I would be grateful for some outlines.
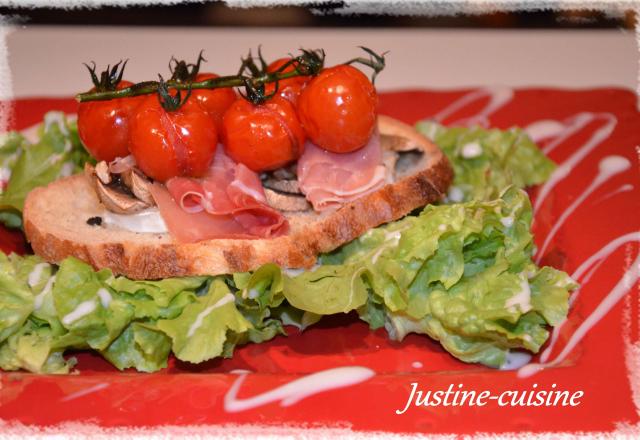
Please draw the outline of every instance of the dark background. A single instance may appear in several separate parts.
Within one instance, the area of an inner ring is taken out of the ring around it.
[[[79,8],[70,10],[52,9],[0,8],[0,15],[11,16],[20,23],[50,25],[124,25],[147,26],[257,26],[366,27],[378,26],[389,27],[508,28],[555,28],[564,29],[587,28],[633,28],[635,18],[633,12],[613,14],[592,10],[550,10],[534,12],[502,12],[479,15],[429,16],[390,16],[367,14],[346,16],[335,12],[343,6],[342,2],[309,3],[306,7],[289,6],[250,9],[230,8],[222,2],[203,3],[162,6],[129,7],[125,9],[116,7],[105,7],[93,9]]]

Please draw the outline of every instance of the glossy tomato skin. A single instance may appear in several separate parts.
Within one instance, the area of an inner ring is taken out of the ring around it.
[[[201,106],[215,121],[218,134],[222,129],[222,119],[225,112],[235,101],[237,96],[233,88],[225,87],[226,88],[208,89],[197,89],[192,91],[192,95]],[[195,82],[218,78],[219,75],[211,73],[199,73],[195,78]]]
[[[323,70],[319,75],[312,79],[302,91],[298,101],[298,115],[308,137],[317,145],[329,151],[339,153],[346,153],[354,151],[366,145],[374,131],[376,124],[378,98],[375,88],[368,78],[360,70],[348,65],[340,65]]]
[[[223,124],[223,140],[226,153],[237,162],[242,163],[254,171],[259,172],[277,169],[299,158],[304,149],[305,136],[293,106],[289,101],[279,96],[275,96],[264,104],[255,105],[242,98],[238,99],[224,115]]]
[[[130,141],[130,149],[139,168],[148,176],[162,183],[175,176],[202,177],[207,171],[215,154],[218,138],[214,120],[206,113],[196,101],[191,98],[177,110],[169,112],[162,108],[156,95],[150,95],[141,102],[131,120]]]
[[[295,105],[302,90],[309,81],[311,77],[307,76],[298,76],[278,81],[278,94],[288,100]],[[289,58],[281,58],[271,63],[267,68],[267,72],[275,72],[286,63],[289,61]],[[268,83],[265,88],[265,94],[271,94],[275,89],[275,83]],[[282,72],[290,72],[296,69],[293,64],[291,65]]]
[[[92,101],[79,104],[78,112],[78,134],[87,151],[97,160],[111,161],[118,157],[124,157],[129,155],[129,140],[130,118],[136,107],[141,101],[140,96],[131,98],[123,98],[105,101]],[[128,87],[134,83],[122,81],[118,84],[117,89]]]

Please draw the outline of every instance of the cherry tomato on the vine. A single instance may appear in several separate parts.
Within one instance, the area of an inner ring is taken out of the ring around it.
[[[203,108],[215,121],[219,133],[222,129],[222,119],[224,114],[237,98],[236,94],[232,88],[228,87],[213,89],[193,89],[191,97],[196,99]],[[219,77],[219,75],[211,73],[200,73],[195,76],[194,82],[198,82]]]
[[[139,168],[148,176],[161,182],[177,176],[200,177],[206,173],[212,161],[216,150],[218,138],[214,120],[194,99],[190,98],[175,111],[168,111],[164,109],[156,95],[150,95],[141,102],[131,120],[130,141],[130,149]]]
[[[322,148],[332,152],[341,153],[353,152],[366,144],[375,130],[378,100],[376,91],[370,80],[359,70],[349,65],[338,65],[324,70],[317,76],[310,81],[302,91],[298,100],[298,115],[308,137],[316,144]]]
[[[276,169],[298,159],[304,150],[305,135],[292,104],[287,100],[279,96],[275,96],[263,104],[255,105],[242,98],[238,99],[224,115],[223,124],[223,140],[226,153],[237,162],[242,163],[254,171],[258,172]]]
[[[278,81],[278,94],[287,99],[294,104],[296,103],[301,91],[310,79],[310,76],[298,76],[286,79]],[[291,59],[288,58],[281,58],[271,63],[267,68],[268,73],[275,72]],[[275,83],[268,83],[265,88],[265,94],[271,94],[275,89]],[[283,72],[290,72],[295,70],[295,66],[293,64],[286,68],[285,68]]]
[[[130,117],[141,100],[138,96],[130,98],[122,98],[105,101],[93,101],[81,103],[78,109],[78,134],[84,146],[95,159],[100,160],[111,161],[118,157],[124,157],[129,155],[129,141]],[[133,83],[121,80],[115,89],[130,87]]]

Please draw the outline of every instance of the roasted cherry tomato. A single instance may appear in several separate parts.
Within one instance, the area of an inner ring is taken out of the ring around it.
[[[255,105],[242,98],[238,99],[225,114],[223,120],[223,140],[226,153],[237,162],[242,163],[254,171],[258,172],[276,169],[298,159],[302,153],[304,148],[305,136],[293,106],[289,101],[279,96],[275,96],[263,104]]]
[[[294,104],[296,104],[301,91],[310,79],[308,76],[298,76],[278,81],[278,94],[287,99]],[[283,58],[275,61],[267,67],[267,72],[275,72],[291,59],[288,58]],[[275,89],[275,83],[268,83],[265,88],[265,92],[267,95],[272,93]],[[290,72],[296,69],[293,64],[283,70],[283,72]]]
[[[163,108],[157,95],[152,95],[145,98],[138,107],[131,120],[130,139],[130,150],[134,157],[139,168],[148,176],[162,183],[172,177],[180,176],[199,177],[204,175],[212,162],[216,149],[218,139],[214,121],[195,100],[190,98],[177,110],[168,111]]]
[[[343,153],[354,151],[366,145],[376,126],[377,95],[374,87],[369,79],[359,70],[349,65],[339,65],[324,70],[317,76],[310,81],[302,91],[298,100],[298,115],[306,133],[310,140],[322,148],[332,152]]]
[[[141,101],[139,97],[123,98],[105,101],[93,101],[81,103],[78,109],[78,134],[84,146],[95,159],[100,160],[111,161],[117,157],[124,157],[129,155],[129,132],[130,126],[129,122],[130,116]],[[133,83],[121,80],[115,89],[130,87]]]
[[[222,129],[222,118],[227,109],[233,104],[237,97],[233,89],[225,87],[226,88],[208,89],[194,89],[191,96],[196,99],[203,108],[215,121],[219,133]],[[193,81],[198,82],[219,77],[220,76],[212,73],[198,73]]]

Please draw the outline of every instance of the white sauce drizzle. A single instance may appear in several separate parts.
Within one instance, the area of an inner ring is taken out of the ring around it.
[[[528,136],[535,142],[551,137],[555,137],[559,136],[562,132],[566,128],[564,124],[558,121],[554,120],[541,120],[530,124],[524,129]]]
[[[33,144],[37,143],[40,139],[38,134],[38,130],[42,123],[37,123],[19,131],[29,143]],[[61,132],[66,135],[68,134],[67,128],[63,122],[64,114],[63,112],[53,112],[58,114],[52,117],[50,116],[47,124],[47,119],[45,116],[45,129],[50,128],[51,124],[55,122],[60,123],[61,128]],[[76,114],[67,114],[66,117],[68,124],[78,119]]]
[[[61,402],[65,402],[77,399],[84,396],[105,389],[110,385],[107,383],[98,383],[98,384],[67,395],[59,400]]]
[[[282,270],[286,275],[292,278],[296,277],[306,272],[307,270],[303,268],[286,268]],[[316,263],[309,269],[308,272],[313,272],[318,269],[321,265],[317,263]]]
[[[498,368],[501,370],[516,370],[528,364],[532,358],[532,356],[530,353],[522,351],[508,351],[506,357],[505,362]]]
[[[607,193],[595,201],[594,204],[597,204],[602,202],[620,193],[630,191],[634,189],[634,186],[631,184],[624,184],[622,185],[616,189]]]
[[[247,373],[242,373],[234,383],[224,397],[224,408],[226,412],[239,412],[252,409],[273,402],[280,401],[280,405],[284,407],[293,405],[303,399],[322,392],[354,385],[366,381],[375,375],[374,371],[368,368],[356,366],[334,368],[314,373],[292,381],[271,390],[246,399],[239,399],[237,396],[240,388],[247,377]]]
[[[556,169],[549,179],[540,189],[534,205],[534,213],[537,212],[550,192],[561,180],[565,179],[578,164],[612,133],[617,123],[616,117],[610,113],[598,113],[582,112],[563,122],[552,120],[543,120],[535,122],[526,127],[525,131],[535,142],[545,139],[554,138],[542,151],[547,154],[567,139],[595,120],[604,118],[605,124],[594,132],[588,141],[578,149]],[[527,364],[531,358],[530,354],[522,352],[510,352],[502,369],[518,369],[518,377],[527,377],[548,366],[561,362],[590,329],[619,301],[640,277],[640,255],[628,271],[596,309],[582,324],[571,337],[564,349],[552,362],[545,363],[556,340],[562,324],[554,328],[550,345],[542,354],[540,364]],[[475,124],[488,125],[488,116],[509,101],[513,94],[512,90],[491,88],[474,90],[451,104],[431,118],[439,122],[468,105],[488,95],[489,103],[477,114],[468,118],[450,123],[450,125],[470,125]],[[585,261],[574,273],[573,278],[577,279],[591,266],[586,278],[590,277],[609,254],[622,243],[632,240],[640,240],[640,232],[625,235],[616,239]],[[615,159],[601,164],[600,172],[593,183],[584,191],[580,201],[573,203],[564,215],[561,224],[584,199],[606,180],[612,176],[627,169],[630,164]],[[451,187],[447,198],[453,202],[462,201],[463,195],[459,188]],[[631,190],[633,185],[624,185],[602,199],[618,193]],[[526,289],[522,290],[517,296],[526,297]],[[504,226],[508,226],[510,220],[500,219]],[[571,297],[571,304],[578,295],[579,290]],[[555,229],[560,227],[556,222]]]
[[[538,211],[547,196],[557,183],[567,177],[580,161],[582,161],[593,149],[610,136],[617,123],[617,119],[614,115],[607,113],[598,114],[582,113],[575,117],[575,125],[569,126],[566,133],[558,137],[554,143],[546,147],[543,151],[547,153],[562,141],[569,136],[569,131],[573,133],[584,127],[587,123],[596,118],[604,118],[607,122],[603,126],[596,130],[588,141],[578,149],[554,171],[546,183],[541,186],[534,204],[534,214]]]
[[[49,278],[43,289],[34,299],[34,310],[39,310],[42,306],[44,299],[51,291],[56,278],[56,276],[54,275]]]
[[[553,227],[547,235],[540,250],[538,251],[536,261],[539,264],[548,246],[557,233],[569,217],[584,201],[591,194],[599,187],[612,177],[629,169],[631,165],[630,161],[624,157],[613,155],[604,158],[600,161],[599,168],[599,173],[591,183],[569,206],[554,223]]]
[[[76,321],[89,314],[95,310],[97,306],[96,300],[86,300],[88,301],[81,302],[73,311],[66,315],[61,320],[63,324],[68,325]]]
[[[460,202],[464,199],[464,195],[463,191],[459,188],[455,186],[451,186],[448,192],[448,199],[453,202],[455,203],[459,203]]]
[[[65,122],[65,116],[64,112],[52,111],[45,114],[44,121],[44,127],[46,132],[55,122],[60,128],[60,132],[65,136],[69,134]]]
[[[197,315],[196,319],[190,327],[187,334],[187,337],[192,337],[195,332],[200,328],[203,323],[204,318],[208,316],[214,309],[221,307],[235,300],[234,295],[228,293],[212,305],[208,307]]]
[[[385,238],[383,243],[377,251],[373,254],[372,259],[372,263],[376,263],[381,254],[386,250],[390,248],[395,247],[399,244],[401,237],[402,230],[407,229],[405,228],[402,229],[385,233]]]
[[[548,367],[556,365],[563,361],[594,325],[598,323],[627,293],[640,278],[640,254],[631,265],[624,275],[598,305],[594,311],[585,319],[572,335],[563,349],[552,361],[548,361],[551,351],[557,340],[560,331],[567,319],[554,328],[550,344],[540,357],[540,363],[535,363],[524,366],[518,372],[518,377],[528,377]],[[640,232],[626,234],[617,238],[599,250],[582,263],[578,269],[573,273],[572,278],[578,279],[596,262],[602,260],[611,254],[622,244],[633,241],[640,241]],[[574,293],[575,298],[578,294],[579,290]]]
[[[461,156],[466,159],[476,158],[476,157],[480,156],[483,152],[482,146],[476,141],[474,142],[468,143],[463,146],[461,152]]]
[[[286,275],[292,278],[294,278],[304,273],[306,269],[298,268],[287,268],[282,271],[286,274]]]
[[[489,125],[489,119],[488,117],[512,99],[514,93],[512,89],[505,87],[487,87],[477,89],[468,93],[452,103],[433,116],[434,120],[440,122],[457,111],[482,98],[488,97],[489,101],[481,111],[475,115],[467,118],[451,122],[447,125],[465,125],[469,126],[478,124],[485,126]]]
[[[8,167],[0,167],[0,182],[7,182],[10,180],[11,176],[11,169]]]
[[[49,266],[48,263],[39,263],[34,266],[33,270],[29,273],[28,277],[27,282],[30,288],[32,288],[39,283],[44,269]]]
[[[634,241],[640,242],[640,232],[634,232],[619,237],[615,239],[585,260],[572,274],[571,278],[577,281],[581,279],[586,274],[583,280],[583,285],[589,280],[591,276],[600,266],[604,262],[606,257],[622,245]],[[560,334],[562,326],[566,323],[566,319],[554,328],[551,337],[550,342],[547,347],[540,356],[540,360],[544,362],[548,359],[554,346]],[[572,294],[568,305],[572,306],[581,293],[581,287]]]
[[[248,292],[248,298],[253,299],[258,298],[260,294],[258,290],[256,289],[250,289]]]
[[[513,226],[514,222],[514,217],[510,216],[506,217],[502,217],[500,220],[501,224],[507,228]]]
[[[157,208],[149,208],[134,214],[117,214],[106,210],[102,215],[105,225],[118,227],[132,232],[143,233],[167,233],[168,229]]]
[[[509,309],[518,306],[521,313],[525,313],[532,309],[531,302],[530,304],[531,296],[531,290],[528,281],[525,276],[520,282],[520,291],[506,301],[505,308]]]
[[[25,138],[29,143],[34,144],[38,142],[39,141],[38,130],[41,124],[37,123],[28,127],[27,128],[20,131],[20,132]]]
[[[108,308],[112,300],[112,296],[108,290],[104,288],[100,288],[97,292],[97,294],[100,300],[102,307],[106,309]]]

